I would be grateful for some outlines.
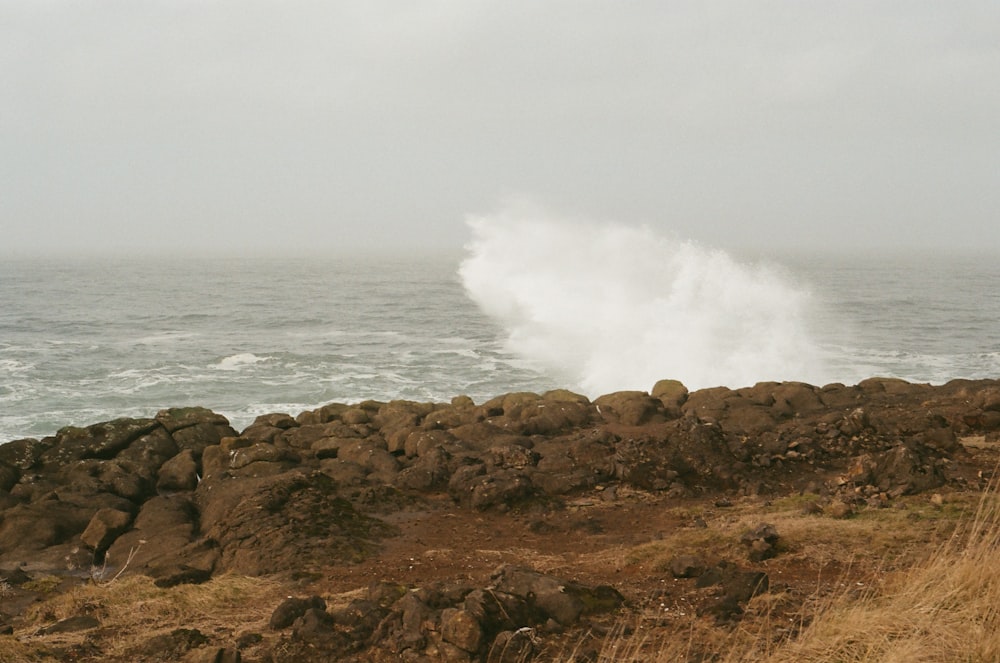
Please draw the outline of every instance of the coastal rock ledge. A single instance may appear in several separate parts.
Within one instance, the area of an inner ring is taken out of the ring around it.
[[[590,399],[568,391],[504,394],[479,405],[462,395],[447,403],[388,402],[332,403],[307,412],[265,414],[239,432],[220,414],[198,407],[166,409],[147,419],[124,418],[83,427],[66,427],[50,438],[16,440],[0,445],[0,571],[5,593],[0,624],[23,639],[30,605],[42,595],[39,578],[64,591],[83,582],[100,586],[142,575],[163,589],[234,577],[279,578],[303,589],[301,597],[275,596],[259,633],[181,634],[158,651],[161,660],[346,660],[527,661],[574,628],[593,630],[631,598],[614,577],[572,577],[540,556],[532,563],[509,564],[500,540],[519,537],[570,537],[585,552],[589,536],[607,535],[615,519],[585,516],[590,504],[683,504],[706,499],[721,509],[742,499],[814,494],[817,512],[839,517],[890,505],[907,496],[947,489],[983,490],[996,458],[982,455],[1000,443],[1000,382],[957,380],[938,386],[875,378],[853,386],[766,382],[748,388],[689,391],[679,381],[662,380],[649,392],[625,391]],[[756,566],[782,550],[778,531],[745,542],[752,556],[736,560],[704,560],[705,550],[674,562],[676,583],[705,574],[753,580],[748,591],[719,590],[721,599],[704,610],[719,619],[735,619],[766,577]],[[90,649],[75,650],[74,660],[123,660],[91,638]],[[483,522],[502,533],[492,540],[463,540],[464,525]],[[451,537],[452,567],[439,562],[434,576],[421,576],[419,567],[440,552]],[[431,544],[422,524],[447,516],[457,524]],[[403,544],[409,547],[410,568],[379,565]],[[457,558],[476,557],[464,569]],[[320,586],[326,595],[305,595]]]

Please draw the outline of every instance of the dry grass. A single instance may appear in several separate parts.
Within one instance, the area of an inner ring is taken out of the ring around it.
[[[766,594],[752,599],[742,622],[734,628],[720,628],[710,620],[693,616],[667,624],[662,614],[648,609],[619,624],[615,633],[605,641],[597,656],[600,663],[754,662],[769,663],[994,663],[1000,660],[1000,499],[995,489],[985,493],[971,511],[969,497],[955,496],[951,508],[925,507],[926,500],[917,501],[906,511],[882,510],[843,521],[791,513],[778,506],[767,517],[789,541],[785,554],[826,555],[843,563],[850,561],[883,579],[859,592],[853,581],[831,595],[818,592],[800,604],[809,613],[801,624],[789,624],[781,605],[789,599],[784,593]],[[727,529],[730,535],[748,523],[744,516],[735,516]],[[659,550],[665,557],[681,545],[675,542]],[[654,556],[648,546],[637,554],[645,561]],[[558,660],[572,661],[579,651]]]
[[[130,660],[129,653],[151,637],[180,628],[198,629],[207,636],[220,639],[223,645],[236,635],[234,628],[264,630],[276,597],[281,595],[281,586],[268,579],[225,575],[200,585],[182,585],[171,588],[158,588],[145,576],[127,576],[108,584],[84,584],[30,607],[25,616],[25,627],[18,638],[0,638],[0,662],[50,660],[51,650],[76,645],[83,637],[100,649],[105,660]],[[59,620],[76,615],[90,615],[100,619],[103,628],[86,636],[77,633],[41,636],[40,629]]]
[[[878,594],[855,601],[841,599],[820,612],[800,638],[782,647],[766,659],[770,663],[809,661],[836,663],[908,663],[956,661],[989,663],[1000,660],[1000,504],[996,493],[991,491],[984,496],[974,517],[925,562],[904,573],[895,574]]]

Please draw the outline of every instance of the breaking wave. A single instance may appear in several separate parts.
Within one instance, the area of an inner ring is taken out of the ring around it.
[[[724,252],[655,233],[647,227],[556,218],[536,208],[520,205],[466,221],[474,234],[458,271],[467,293],[485,313],[504,326],[507,349],[593,396],[621,389],[650,389],[659,378],[678,378],[690,388],[749,385],[764,380],[816,381],[823,373],[821,352],[807,331],[811,296],[776,268],[761,264],[742,264]]]

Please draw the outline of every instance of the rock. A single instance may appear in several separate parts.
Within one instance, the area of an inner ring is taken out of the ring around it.
[[[131,525],[133,518],[131,513],[114,509],[105,508],[97,511],[80,537],[82,542],[93,550],[96,558],[102,560],[105,552],[112,542]]]
[[[605,420],[627,426],[637,426],[650,422],[663,407],[662,402],[645,392],[639,391],[620,391],[598,397],[594,402],[598,411]]]
[[[193,449],[184,449],[163,464],[159,469],[156,487],[158,491],[190,491],[195,489],[200,479],[198,463]]]
[[[875,485],[880,491],[898,495],[918,493],[941,486],[945,483],[945,478],[935,458],[929,454],[922,454],[915,448],[900,443],[887,451],[859,456],[848,471],[848,481],[857,485]]]
[[[161,588],[167,588],[185,584],[201,584],[207,582],[212,577],[212,569],[210,565],[208,568],[192,566],[185,564],[170,564],[153,567],[147,571],[147,575],[154,579],[154,585]]]
[[[532,448],[537,455],[536,472],[531,475],[532,482],[548,495],[561,495],[580,488],[592,488],[598,484],[611,480],[615,475],[615,437],[609,434],[590,433],[570,438],[558,438],[542,440]]]
[[[174,630],[168,634],[164,634],[152,637],[132,653],[132,660],[151,660],[162,661],[177,660],[193,649],[206,645],[209,641],[208,637],[196,629],[179,628]]]
[[[657,382],[653,387],[650,393],[652,397],[658,399],[663,406],[665,413],[673,419],[682,415],[681,407],[687,400],[689,393],[687,388],[684,384],[677,380],[669,379],[665,379]]]
[[[623,602],[623,598],[615,589],[605,586],[592,588],[520,567],[504,566],[494,574],[492,588],[497,591],[507,593],[528,600],[531,596],[535,606],[546,616],[565,626],[571,625],[577,621],[581,615],[609,611],[617,608]]]
[[[283,450],[278,448],[272,444],[262,442],[258,442],[248,447],[237,449],[232,452],[230,460],[230,468],[236,470],[244,468],[252,463],[258,462],[269,463],[275,463],[286,459],[289,455]]]
[[[15,469],[22,471],[30,470],[38,464],[43,453],[56,444],[56,438],[47,438],[41,441],[33,438],[25,438],[0,444],[0,463]]]
[[[214,423],[198,423],[193,426],[181,429],[171,435],[180,448],[193,450],[197,458],[206,447],[218,444],[223,438],[236,436],[236,431],[227,425]]]
[[[488,473],[485,464],[476,464],[463,467],[454,472],[448,484],[448,489],[454,500],[478,510],[483,510],[493,507],[510,506],[531,496],[534,490],[531,481],[524,472],[516,470],[497,470]]]
[[[474,653],[478,651],[483,642],[483,633],[480,623],[468,612],[462,609],[447,608],[443,611],[441,617],[441,635],[444,640],[467,652]]]
[[[497,634],[487,653],[487,663],[522,663],[532,659],[536,650],[535,646],[536,640],[535,629],[524,627],[514,631],[503,631]]]
[[[229,422],[224,416],[202,407],[185,407],[181,408],[170,408],[159,411],[156,415],[156,421],[166,429],[168,433],[172,434],[180,430],[200,424],[206,424],[222,426],[228,426]]]
[[[312,596],[308,598],[290,597],[286,599],[275,608],[269,620],[269,627],[273,630],[281,630],[289,627],[309,609],[326,610],[326,603],[320,596]]]
[[[706,567],[704,561],[700,558],[693,555],[686,554],[677,556],[670,561],[669,567],[674,578],[692,578],[700,576],[704,572]]]
[[[341,460],[354,463],[364,468],[368,472],[380,475],[384,482],[389,483],[399,469],[399,461],[387,451],[385,443],[369,439],[363,440],[353,440],[349,443],[340,446],[337,457]]]
[[[779,539],[778,533],[774,526],[766,523],[762,523],[742,535],[740,541],[749,548],[749,557],[752,562],[759,562],[774,557],[776,553],[775,546]]]
[[[47,465],[64,465],[72,461],[88,458],[109,459],[125,448],[134,440],[156,428],[157,422],[151,419],[141,419],[122,418],[92,425],[85,428],[66,427],[57,432],[55,444],[41,454],[40,462]]]
[[[766,593],[769,588],[769,579],[766,573],[742,570],[729,563],[723,562],[707,571],[697,579],[696,586],[700,588],[715,586],[721,586],[721,597],[716,601],[707,605],[702,612],[714,615],[719,621],[725,621],[739,616],[742,612],[741,604],[745,603],[758,594]]]
[[[254,478],[203,480],[195,494],[201,514],[201,531],[203,536],[217,543],[220,556],[218,569],[254,576],[289,570],[301,570],[322,564],[327,565],[336,560],[361,560],[375,548],[375,541],[391,531],[383,522],[358,512],[346,499],[339,496],[337,485],[322,472],[291,471],[275,476]]]
[[[4,511],[0,527],[0,561],[16,561],[18,557],[36,558],[40,550],[70,541],[84,531],[94,514],[94,508],[70,503],[60,500],[48,500],[29,504],[19,504]]]

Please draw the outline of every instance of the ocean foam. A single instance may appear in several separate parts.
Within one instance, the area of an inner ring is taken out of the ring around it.
[[[506,330],[506,349],[593,396],[623,389],[649,389],[660,378],[680,379],[690,388],[749,385],[764,380],[815,380],[824,373],[820,352],[807,331],[810,300],[808,292],[794,285],[775,268],[739,263],[724,252],[656,234],[648,228],[558,218],[521,203],[494,214],[468,219],[473,235],[459,273],[468,295]]]
[[[272,359],[269,357],[260,357],[252,353],[240,353],[225,357],[210,367],[217,370],[232,371],[240,370],[243,367],[260,363]]]

